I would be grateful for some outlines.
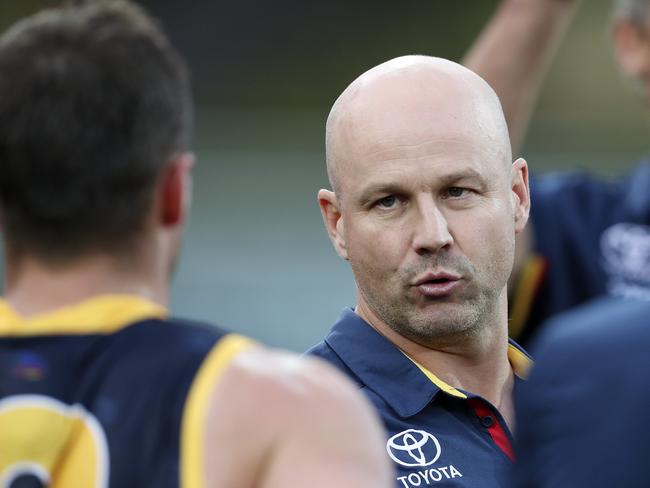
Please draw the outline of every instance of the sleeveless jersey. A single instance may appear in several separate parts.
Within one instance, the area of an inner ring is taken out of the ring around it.
[[[0,486],[8,488],[128,488],[132,487],[197,488],[201,486],[203,421],[209,395],[220,373],[237,353],[251,343],[247,339],[215,328],[168,318],[163,308],[137,297],[125,295],[105,295],[50,313],[28,319],[21,318],[4,302],[0,301]]]

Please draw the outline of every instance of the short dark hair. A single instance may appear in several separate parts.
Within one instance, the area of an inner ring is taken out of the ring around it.
[[[69,259],[84,253],[100,250],[113,251],[128,244],[140,234],[153,198],[153,188],[165,165],[173,155],[186,150],[191,129],[192,107],[187,68],[155,22],[139,7],[126,1],[114,0],[70,6],[45,11],[19,22],[0,38],[0,214],[7,243],[17,250],[51,260]]]

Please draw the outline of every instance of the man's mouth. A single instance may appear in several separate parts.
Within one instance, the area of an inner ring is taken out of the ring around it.
[[[420,276],[413,282],[412,286],[416,289],[418,293],[426,297],[443,297],[451,295],[462,283],[462,277],[453,273],[444,271],[442,272],[430,272]]]

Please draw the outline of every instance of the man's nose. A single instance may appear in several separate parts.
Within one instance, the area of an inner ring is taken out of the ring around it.
[[[424,201],[419,204],[413,231],[413,247],[416,253],[423,255],[436,253],[441,249],[451,246],[453,242],[453,238],[450,232],[448,220],[433,200]]]

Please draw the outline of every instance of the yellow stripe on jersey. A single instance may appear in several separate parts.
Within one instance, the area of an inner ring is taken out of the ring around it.
[[[424,373],[427,378],[441,390],[450,395],[456,397],[466,399],[467,395],[448,384],[439,378],[434,374],[416,361],[411,358],[407,355],[408,358]]]
[[[544,275],[546,267],[546,262],[544,258],[540,256],[532,256],[527,261],[524,266],[517,284],[510,311],[509,330],[509,336],[516,340],[521,336],[529,317],[535,295],[540,285]]]
[[[196,375],[189,391],[183,414],[181,430],[181,488],[204,488],[204,481],[205,441],[204,441],[207,412],[212,393],[219,379],[235,357],[241,352],[255,344],[251,339],[235,334],[230,334],[223,337],[213,348],[207,356]]]
[[[0,336],[20,337],[38,335],[57,335],[103,333],[112,333],[141,320],[157,318],[161,319],[167,317],[167,310],[158,304],[134,295],[107,295],[97,296],[73,305],[42,314],[27,318],[21,317],[5,300],[0,300]]]

